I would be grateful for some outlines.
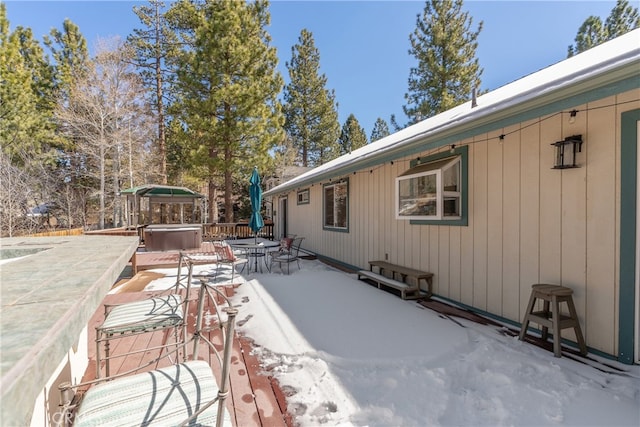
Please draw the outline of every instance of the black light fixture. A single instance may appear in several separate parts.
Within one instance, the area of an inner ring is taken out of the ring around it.
[[[570,111],[569,123],[571,124],[575,123],[578,110],[574,109],[575,110]]]
[[[559,169],[576,168],[580,166],[576,164],[576,159],[577,153],[581,151],[583,141],[582,139],[582,135],[574,135],[565,138],[564,140],[553,143],[551,145],[555,146],[556,152],[554,169]]]

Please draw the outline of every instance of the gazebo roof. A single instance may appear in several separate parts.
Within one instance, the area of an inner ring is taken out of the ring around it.
[[[131,188],[121,191],[121,194],[126,195],[130,194],[142,197],[175,197],[173,196],[181,197],[200,198],[204,197],[203,195],[195,192],[185,187],[181,187],[162,185],[148,184]]]

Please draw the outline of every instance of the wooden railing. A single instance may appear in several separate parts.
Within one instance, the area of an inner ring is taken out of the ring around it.
[[[216,238],[220,239],[237,238],[247,238],[254,237],[254,232],[249,227],[248,222],[239,222],[237,223],[225,223],[203,224],[203,239],[207,239]],[[273,240],[274,236],[273,234],[274,228],[273,224],[267,223],[258,233],[258,237],[260,237]]]
[[[100,230],[96,230],[86,231],[85,234],[90,235],[100,235],[123,236],[134,236],[138,235],[138,231],[134,229],[132,230],[120,227],[121,228],[104,229]]]

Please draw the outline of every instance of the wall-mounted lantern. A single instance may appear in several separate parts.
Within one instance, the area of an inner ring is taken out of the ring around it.
[[[583,141],[582,139],[582,135],[574,135],[564,139],[564,140],[553,143],[551,145],[555,146],[556,152],[554,169],[576,168],[580,166],[576,164],[576,159],[577,153],[581,151]]]

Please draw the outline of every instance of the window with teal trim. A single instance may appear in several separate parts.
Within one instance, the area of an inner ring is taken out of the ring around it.
[[[468,148],[464,146],[456,149],[452,152],[441,153],[424,159],[417,159],[410,163],[412,167],[396,178],[396,218],[400,220],[410,220],[411,224],[467,225],[467,160]]]

